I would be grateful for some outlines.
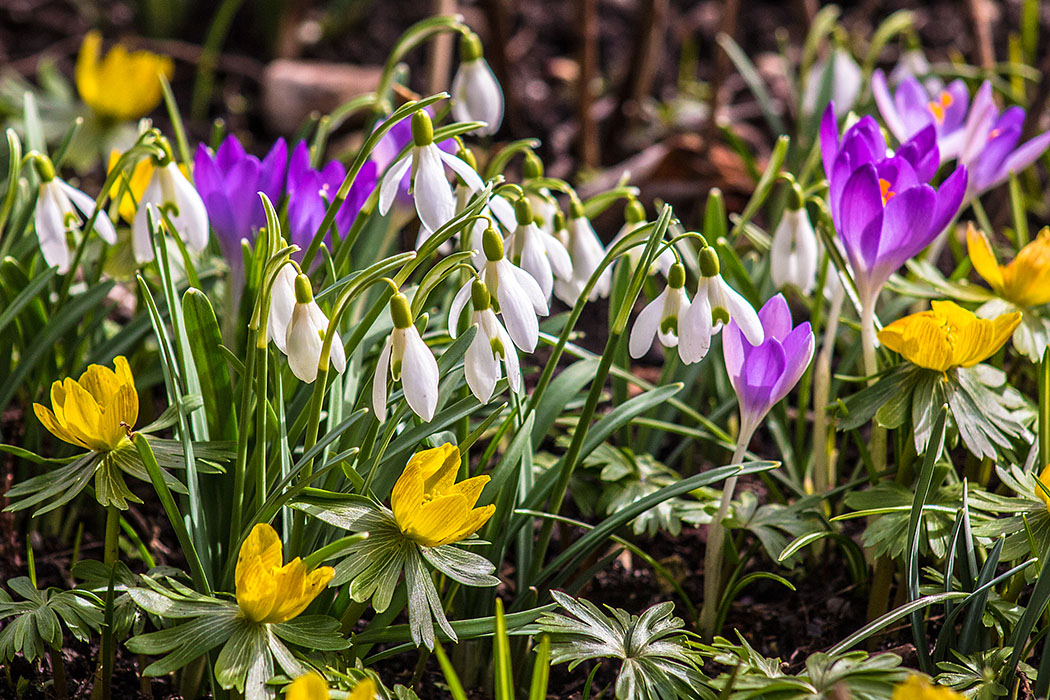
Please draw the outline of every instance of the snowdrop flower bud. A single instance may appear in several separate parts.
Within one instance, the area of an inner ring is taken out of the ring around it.
[[[439,370],[434,356],[414,325],[409,303],[404,295],[397,293],[390,299],[390,310],[394,328],[381,353],[376,367],[372,394],[373,406],[377,419],[381,421],[385,419],[387,398],[387,381],[388,374],[395,381],[401,381],[405,398],[409,406],[419,417],[428,422],[432,420],[436,411],[439,388]]]
[[[396,197],[399,185],[406,173],[411,172],[412,194],[419,217],[423,225],[428,231],[435,232],[456,214],[456,199],[444,172],[444,165],[461,177],[466,185],[474,191],[481,189],[483,184],[477,172],[461,159],[440,149],[433,141],[433,126],[430,116],[423,110],[413,113],[411,127],[414,145],[408,154],[390,166],[383,178],[380,186],[379,209],[381,215],[385,215],[390,209]]]
[[[818,265],[819,251],[817,238],[805,208],[801,192],[797,185],[793,185],[791,197],[773,236],[770,254],[770,266],[772,279],[776,288],[781,289],[788,285],[795,285],[803,294],[808,295],[815,285]]]
[[[545,300],[549,300],[553,289],[555,275],[564,281],[572,278],[572,263],[568,251],[555,237],[539,228],[535,223],[531,206],[526,198],[520,198],[515,205],[517,226],[512,234],[506,239],[506,246],[510,249],[513,260],[520,261],[520,267],[534,278],[538,284]]]
[[[667,286],[661,293],[643,309],[637,318],[629,339],[629,351],[632,358],[641,358],[651,347],[655,335],[665,347],[676,347],[679,343],[679,319],[691,306],[684,288],[686,279],[685,268],[681,263],[676,262],[670,267]]]
[[[34,224],[43,257],[48,266],[56,266],[60,274],[68,273],[71,265],[70,251],[67,241],[67,229],[80,226],[81,222],[90,219],[95,211],[95,200],[57,177],[50,159],[34,153],[34,162],[41,179],[34,215]],[[93,226],[103,240],[112,245],[116,243],[116,234],[111,221],[104,212],[100,212]]]
[[[148,226],[147,213],[150,204],[161,210],[166,209],[174,229],[185,243],[187,248],[195,252],[202,252],[207,246],[209,238],[209,222],[206,208],[200,195],[179,169],[170,152],[170,146],[164,143],[167,155],[157,161],[150,181],[140,199],[138,209],[132,224],[132,241],[135,258],[140,263],[152,262],[154,255]]]
[[[720,332],[723,326],[734,320],[744,335],[752,345],[759,345],[765,337],[760,319],[754,309],[741,295],[726,284],[720,274],[720,267],[717,255],[712,248],[706,246],[700,250],[699,259],[701,275],[693,302],[681,315],[679,327],[679,353],[683,363],[690,364],[700,361],[708,352],[712,336]]]
[[[860,94],[863,84],[862,70],[849,52],[841,46],[837,46],[827,57],[816,62],[809,72],[802,100],[803,112],[807,114],[814,114],[823,109],[827,103],[817,104],[827,71],[832,70],[830,97],[835,109],[836,117],[840,119],[850,111]]]
[[[503,119],[504,103],[502,91],[494,74],[482,56],[481,40],[471,31],[461,37],[460,48],[460,65],[454,78],[451,91],[453,117],[459,122],[480,121],[487,125],[475,131],[480,135],[493,135],[499,128]]]
[[[508,333],[514,344],[523,351],[531,353],[538,343],[538,316],[546,316],[549,312],[546,298],[537,282],[529,273],[513,264],[505,257],[503,240],[493,228],[489,227],[484,231],[482,247],[486,260],[479,274],[490,293],[493,310],[502,314]],[[461,308],[465,302],[464,295],[469,293],[470,285],[465,285],[452,304]]]
[[[625,207],[624,214],[625,222],[610,244],[610,249],[632,233],[646,224],[646,213],[643,205],[636,199],[631,197]],[[673,252],[668,248],[659,253],[654,264],[649,271],[651,275],[654,267],[666,277],[675,261]],[[644,245],[639,245],[630,249],[624,257],[632,269],[639,264],[644,250]]]
[[[571,278],[556,286],[557,296],[570,305],[574,305],[583,291],[592,274],[598,269],[605,255],[605,250],[590,222],[584,214],[582,204],[574,199],[570,206],[570,214],[566,230],[568,234],[568,247],[572,262]],[[592,290],[588,300],[593,301],[598,298],[608,296],[611,286],[611,269],[607,267],[600,276]]]
[[[483,404],[488,402],[501,375],[500,360],[506,365],[508,381],[512,391],[517,392],[520,388],[521,381],[519,361],[512,340],[497,318],[492,308],[491,296],[485,283],[478,279],[464,286],[456,296],[450,310],[448,328],[452,339],[457,336],[456,325],[469,295],[473,310],[471,314],[471,324],[479,328],[465,355],[464,364],[466,380],[472,392]]]
[[[293,279],[295,301],[286,332],[285,344],[290,368],[295,376],[305,383],[312,383],[316,378],[320,363],[322,346],[329,324],[329,320],[314,301],[310,282],[307,276],[300,273]],[[330,361],[338,373],[345,371],[345,353],[341,341],[336,337],[331,346]]]

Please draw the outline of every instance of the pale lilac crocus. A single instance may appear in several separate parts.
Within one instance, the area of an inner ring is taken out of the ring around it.
[[[885,141],[874,118],[868,115],[849,128],[840,141],[833,106],[828,106],[819,132],[825,172],[829,183],[829,203],[834,223],[852,266],[862,305],[872,308],[879,291],[893,272],[926,247],[955,217],[966,193],[967,169],[959,166],[936,190],[929,183],[940,165],[934,127],[928,125],[889,156]]]
[[[1045,132],[1019,145],[1025,118],[1025,110],[1014,105],[1000,113],[993,99],[991,83],[985,81],[974,98],[967,120],[958,157],[959,164],[967,167],[971,173],[966,198],[972,199],[1007,180],[1010,174],[1021,171],[1030,165],[1050,147],[1050,132]]]
[[[910,75],[902,78],[892,95],[884,72],[880,69],[875,71],[872,78],[872,91],[881,115],[891,133],[903,144],[930,125],[935,129],[940,157],[942,163],[957,157],[962,146],[969,107],[969,92],[963,80],[956,80],[935,93],[931,93],[918,79]]]
[[[723,336],[723,354],[730,381],[737,395],[740,408],[740,436],[750,436],[773,406],[785,397],[798,381],[809,365],[814,351],[814,338],[809,322],[804,322],[793,328],[791,314],[783,295],[778,294],[766,302],[758,314],[764,333],[763,342],[753,346],[735,320],[730,322]]]

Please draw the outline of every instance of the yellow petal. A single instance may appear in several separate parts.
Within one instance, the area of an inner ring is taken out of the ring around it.
[[[985,234],[970,224],[967,230],[967,246],[970,259],[974,267],[981,276],[997,293],[1001,293],[1004,288],[1004,279],[993,250]]]
[[[418,467],[423,479],[425,493],[432,493],[439,483],[447,480],[447,473],[452,465],[450,464],[453,451],[456,455],[454,467],[458,468],[458,448],[446,443],[442,446],[421,451],[412,456],[406,469],[414,465]],[[452,483],[455,478],[455,471],[452,475]]]
[[[968,354],[960,358],[958,364],[963,367],[971,367],[983,361],[999,350],[1011,336],[1021,321],[1022,314],[1020,311],[1001,315],[992,320],[980,319],[976,322],[982,327],[979,333],[980,342],[974,344]]]
[[[37,403],[33,404],[34,411],[37,417],[47,430],[63,441],[67,442],[86,449],[91,449],[89,446],[67,430],[62,424],[60,424],[52,411],[46,407]]]
[[[1003,269],[1005,291],[1004,296],[1022,308],[1050,303],[1050,229],[1044,228],[1035,239],[1019,251],[1014,260]]]
[[[891,323],[878,332],[877,337],[880,344],[894,352],[901,353],[901,349],[903,340],[903,334],[909,322],[910,317],[906,317]]]
[[[472,510],[454,534],[448,539],[446,543],[458,542],[472,535],[484,525],[491,517],[495,510],[495,505],[489,504]]]
[[[1048,464],[1038,476],[1038,481],[1049,489],[1050,489],[1050,464]],[[1035,491],[1036,496],[1046,503],[1048,510],[1050,510],[1050,498],[1044,490],[1037,485]]]
[[[392,489],[391,498],[391,508],[399,524],[407,521],[413,511],[422,503],[424,495],[423,480],[420,464],[413,458],[408,464]]]
[[[109,192],[109,196],[115,200],[123,192],[123,197],[120,198],[119,213],[122,219],[129,224],[133,221],[139,202],[153,175],[154,167],[152,163],[152,159],[147,157],[138,161],[132,169],[129,177],[126,172],[115,181]],[[112,171],[121,155],[118,151],[112,150],[107,167],[107,175]]]
[[[101,410],[93,396],[77,383],[68,378],[64,386],[66,398],[63,408],[65,423],[68,430],[82,440],[94,450],[102,451],[108,450],[110,446],[101,430]]]
[[[923,677],[918,675],[910,675],[908,679],[895,688],[891,700],[965,700],[965,696],[958,693],[945,686],[933,685]]]
[[[481,494],[486,484],[490,481],[490,476],[483,475],[464,480],[452,487],[446,492],[452,494],[461,494],[465,499],[468,507],[473,508]]]
[[[424,546],[432,547],[453,542],[456,534],[468,517],[470,510],[465,498],[458,494],[437,497],[431,501],[422,505],[402,528],[405,534]]]
[[[278,603],[275,597],[276,589],[273,572],[281,567],[283,552],[282,544],[275,530],[267,523],[260,523],[255,525],[241,546],[235,571],[235,581],[237,602],[243,612],[251,619],[260,622],[264,620]]]
[[[99,405],[105,406],[109,404],[119,388],[120,383],[115,372],[107,367],[95,364],[91,364],[81,376],[77,383],[89,393]]]
[[[318,674],[314,672],[310,672],[296,678],[285,690],[285,700],[329,700],[330,696],[328,683]]]
[[[370,678],[366,677],[359,682],[354,688],[352,692],[348,695],[347,700],[374,700],[378,693],[375,681]]]
[[[75,68],[75,82],[81,98],[90,106],[98,102],[98,98],[100,91],[98,83],[98,61],[101,47],[102,37],[98,31],[92,30],[86,34],[80,48]]]
[[[278,604],[268,617],[267,622],[283,622],[298,616],[324,589],[334,576],[334,570],[330,567],[320,567],[307,574],[305,564],[297,558],[277,572],[278,590]]]
[[[171,58],[146,51],[129,52],[123,45],[117,44],[100,62],[101,35],[93,30],[85,37],[77,62],[75,80],[82,99],[97,113],[110,119],[131,120],[143,116],[156,107],[162,99],[160,76],[170,79],[174,68]]]

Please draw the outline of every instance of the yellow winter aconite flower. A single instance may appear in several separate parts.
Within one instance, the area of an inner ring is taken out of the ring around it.
[[[1044,486],[1050,489],[1050,464],[1048,464],[1038,476],[1038,481]],[[1035,495],[1041,499],[1047,506],[1048,510],[1050,510],[1050,496],[1037,484],[1035,490]]]
[[[998,296],[1022,308],[1050,303],[1050,227],[1044,228],[1036,238],[1019,251],[1014,259],[1006,265],[999,265],[994,252],[985,234],[970,225],[967,231],[967,244],[969,256],[974,267]]]
[[[329,687],[327,681],[317,673],[311,671],[296,678],[287,688],[285,692],[285,700],[329,700],[330,696]]]
[[[101,365],[90,365],[77,382],[70,378],[52,383],[51,391],[52,410],[38,403],[33,404],[35,415],[49,431],[62,440],[89,450],[102,452],[114,450],[126,439],[126,430],[121,424],[134,427],[138,412],[138,399],[129,365],[125,357],[119,356],[114,359],[115,370]]]
[[[123,192],[119,205],[119,214],[128,224],[133,221],[137,208],[137,204],[140,200],[153,175],[154,167],[151,158],[143,158],[134,165],[125,185],[122,178],[117,180],[110,189],[109,196],[114,200]],[[112,171],[121,155],[119,151],[113,150],[110,154],[107,170],[107,175]]]
[[[886,347],[900,354],[907,360],[918,366],[943,372],[954,367],[972,367],[995,353],[1007,340],[1021,321],[1021,312],[1003,314],[994,319],[982,319],[951,301],[933,301],[931,310],[909,315],[892,323],[879,332],[878,339]]]
[[[374,700],[378,692],[375,681],[370,678],[365,678],[359,682],[348,696],[347,700]]]
[[[260,623],[277,623],[289,620],[300,614],[325,587],[334,575],[334,569],[324,566],[307,573],[306,566],[298,556],[283,567],[283,546],[275,530],[265,522],[255,525],[240,549],[235,574],[236,596],[239,607],[247,618]]]
[[[964,696],[946,687],[932,684],[924,678],[918,675],[911,675],[907,680],[896,686],[892,696],[892,700],[965,700]]]
[[[171,58],[146,51],[130,51],[123,45],[117,44],[104,57],[100,58],[102,38],[98,31],[89,31],[82,42],[75,69],[75,82],[81,97],[95,112],[105,117],[120,120],[133,120],[148,114],[159,104],[162,98],[161,75],[168,79],[172,78],[174,67]]]
[[[473,508],[490,477],[480,476],[455,483],[461,460],[459,448],[447,443],[440,447],[422,451],[414,455],[395,484],[391,496],[391,507],[402,533],[425,547],[433,547],[460,541],[476,532],[493,514],[495,505]]]

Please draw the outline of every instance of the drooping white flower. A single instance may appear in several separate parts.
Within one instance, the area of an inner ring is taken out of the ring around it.
[[[560,212],[558,205],[548,187],[533,187],[528,185],[531,181],[543,177],[544,173],[543,163],[533,151],[527,151],[522,164],[523,185],[526,189],[526,196],[532,208],[536,224],[545,232],[557,235],[557,228],[555,224],[556,214]]]
[[[456,214],[456,199],[445,173],[445,166],[461,177],[468,187],[475,191],[482,188],[483,184],[477,172],[461,159],[440,149],[433,141],[433,125],[429,114],[421,110],[413,114],[412,121],[413,147],[408,154],[391,165],[383,177],[380,187],[379,208],[380,214],[384,215],[388,212],[396,197],[399,185],[407,172],[411,169],[412,194],[419,217],[424,227],[431,232],[435,232]]]
[[[436,411],[439,389],[439,372],[436,359],[414,325],[410,307],[405,296],[397,292],[390,300],[390,309],[394,327],[382,350],[376,367],[372,395],[373,408],[377,419],[381,421],[385,420],[387,400],[387,377],[401,382],[405,398],[409,406],[419,417],[428,422],[432,420]]]
[[[270,292],[270,302],[267,326],[268,340],[273,341],[281,352],[287,354],[286,335],[296,301],[295,282],[297,275],[296,269],[290,262],[281,267],[276,276]]]
[[[718,259],[713,249],[705,246],[700,252],[699,258],[701,274],[697,291],[689,308],[681,314],[679,326],[679,355],[684,363],[691,364],[700,361],[709,351],[712,336],[720,331],[731,319],[736,321],[750,344],[758,346],[764,339],[764,332],[760,319],[752,306],[741,295],[726,284],[720,275]]]
[[[500,128],[504,111],[504,101],[501,88],[493,72],[483,57],[481,43],[477,35],[471,32],[461,36],[460,49],[460,64],[453,81],[451,89],[453,117],[460,122],[480,121],[487,125],[476,130],[477,135],[492,135]]]
[[[491,397],[496,384],[502,376],[501,361],[505,364],[509,385],[513,392],[519,391],[521,383],[520,367],[516,349],[509,335],[497,318],[492,308],[490,292],[482,280],[474,280],[463,286],[451,304],[448,327],[451,338],[456,338],[459,318],[469,297],[473,308],[469,324],[478,326],[478,331],[467,350],[464,359],[465,376],[472,393],[483,403],[487,403]]]
[[[646,216],[644,207],[637,199],[631,198],[625,207],[624,214],[625,222],[610,244],[609,249],[613,248],[622,240],[646,224]],[[669,248],[659,252],[655,261],[649,272],[652,274],[654,268],[658,269],[666,278],[676,258]],[[644,245],[638,245],[631,248],[621,260],[626,260],[632,269],[640,263],[644,249]]]
[[[283,352],[286,353],[292,373],[303,382],[308,383],[315,381],[319,369],[323,342],[329,326],[329,320],[314,300],[309,279],[305,274],[297,274],[294,279],[294,294],[295,300],[290,317],[287,322]],[[346,367],[345,352],[341,340],[337,337],[332,342],[329,360],[337,372],[342,373]]]
[[[802,98],[802,109],[805,114],[814,114],[823,110],[826,104],[817,104],[827,72],[831,71],[831,90],[830,99],[834,103],[836,118],[841,119],[851,110],[860,94],[863,84],[863,76],[861,68],[849,52],[841,46],[837,46],[828,56],[815,62],[809,72]]]
[[[807,295],[813,290],[816,282],[819,254],[818,240],[800,196],[796,196],[794,201],[784,210],[782,217],[774,233],[770,253],[770,272],[774,284],[779,290],[791,284]]]
[[[560,299],[570,305],[574,305],[583,291],[591,277],[600,265],[605,255],[605,250],[588,218],[584,214],[582,204],[574,199],[570,206],[570,216],[565,229],[568,235],[567,246],[571,259],[571,276],[567,279],[560,279],[555,289]],[[598,278],[589,296],[589,301],[608,296],[611,286],[611,270],[608,266]]]
[[[150,205],[162,211],[166,210],[173,226],[189,250],[199,253],[207,247],[209,236],[209,222],[206,208],[200,195],[179,169],[175,162],[167,156],[165,162],[157,164],[138,204],[138,209],[132,224],[132,241],[135,258],[140,263],[151,262],[154,257],[148,224],[147,214]]]
[[[629,338],[629,352],[632,358],[640,358],[648,352],[655,337],[667,348],[679,346],[679,320],[690,308],[689,298],[684,290],[686,278],[684,265],[676,262],[671,266],[668,277],[668,283],[664,290],[644,308],[637,318]]]
[[[41,178],[34,215],[34,224],[43,257],[49,266],[56,266],[61,275],[69,272],[71,261],[70,250],[67,241],[67,231],[87,221],[95,213],[95,200],[57,177],[51,164],[38,161]],[[111,245],[116,243],[116,235],[112,222],[103,211],[96,217],[93,227],[102,239]]]
[[[514,344],[523,351],[529,353],[533,352],[538,342],[539,329],[538,316],[548,316],[549,310],[547,300],[537,282],[529,273],[513,264],[504,255],[503,239],[492,227],[484,231],[482,247],[486,260],[478,275],[490,293],[492,308],[501,314],[508,333]],[[466,296],[461,299],[454,299],[453,304],[459,303],[461,309],[465,302]],[[459,295],[469,294],[469,287],[460,290]]]
[[[517,226],[505,242],[506,247],[511,253],[512,260],[517,261],[521,268],[533,277],[538,284],[545,300],[549,300],[553,291],[554,277],[568,281],[572,276],[572,262],[568,252],[562,243],[550,234],[540,229],[535,223],[531,206],[526,198],[521,198],[515,204]]]

